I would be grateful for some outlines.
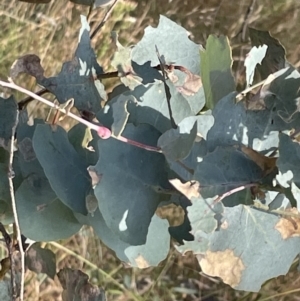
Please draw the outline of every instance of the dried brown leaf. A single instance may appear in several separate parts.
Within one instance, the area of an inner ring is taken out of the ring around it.
[[[30,75],[34,77],[39,81],[43,79],[44,77],[44,70],[41,65],[40,62],[40,58],[36,55],[32,54],[28,54],[23,56],[19,58],[13,63],[11,68],[10,71],[10,77],[13,81],[20,73],[25,73]]]
[[[62,296],[63,301],[71,301],[75,300],[88,301],[105,301],[106,299],[104,291],[100,288],[94,286],[88,282],[89,278],[86,274],[79,270],[74,270],[69,268],[65,268],[58,271],[57,275],[62,286],[64,290]]]

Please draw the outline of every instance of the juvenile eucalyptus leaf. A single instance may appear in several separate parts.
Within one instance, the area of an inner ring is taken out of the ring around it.
[[[189,241],[183,241],[183,245],[180,246],[176,246],[176,249],[183,254],[189,251],[192,251],[196,254],[204,254],[209,247],[209,238],[212,233],[216,230],[218,223],[215,217],[216,213],[222,213],[222,206],[218,204],[213,204],[216,198],[206,199],[205,200],[201,197],[196,198],[192,196],[191,201],[192,205],[187,208],[187,214],[190,222],[191,228],[190,232],[193,236],[193,240]]]
[[[96,112],[100,109],[100,104],[102,100],[107,98],[106,93],[102,84],[96,77],[104,72],[97,62],[95,53],[90,44],[90,38],[89,34],[90,28],[85,16],[81,16],[82,26],[79,35],[79,42],[73,60],[64,63],[60,72],[56,77],[43,78],[42,80],[38,80],[38,83],[43,86],[55,95],[60,104],[62,104],[72,98],[74,99],[74,106],[80,111],[86,111],[91,113]]]
[[[293,183],[300,189],[300,165],[299,167],[300,159],[300,147],[299,142],[293,140],[287,135],[283,133],[279,135],[280,142],[279,143],[279,152],[280,156],[277,160],[277,164],[279,171],[279,175],[275,177],[281,186],[285,187],[289,187]],[[298,193],[296,189],[293,189],[292,192],[298,204],[300,204],[300,198]]]
[[[79,212],[83,214],[87,214],[87,210],[85,204],[85,198],[91,187],[91,182],[88,173],[86,169],[87,167],[75,150],[68,140],[67,134],[61,127],[57,126],[52,127],[49,125],[37,125],[33,138],[33,147],[39,161],[42,166],[52,188],[63,203],[75,212]]]
[[[150,223],[148,232],[145,243],[137,246],[133,245],[122,240],[107,226],[103,217],[98,208],[93,215],[84,216],[79,214],[75,214],[76,218],[83,224],[91,225],[102,242],[115,252],[118,258],[129,266],[133,267],[144,268],[152,266],[157,266],[160,262],[166,258],[169,252],[170,244],[170,236],[168,232],[169,224],[167,220],[162,220],[156,215],[153,216]],[[136,231],[139,231],[138,227]]]
[[[182,159],[186,158],[189,154],[194,143],[197,133],[197,124],[193,118],[185,118],[179,125],[177,129],[171,129],[163,134],[158,141],[158,145],[162,150],[165,156],[172,160],[176,161]]]
[[[279,141],[278,137],[279,131],[291,130],[300,126],[298,97],[299,95],[300,75],[298,71],[292,68],[285,68],[270,76],[269,83],[262,87],[265,108],[261,110],[248,110],[242,101],[236,103],[235,93],[231,93],[220,100],[212,111],[214,119],[214,124],[208,132],[207,137],[208,147],[210,151],[221,145],[231,145],[242,144],[251,148],[256,151],[269,152],[273,152],[278,146]]]
[[[240,205],[232,208],[225,208],[221,225],[219,231],[215,231],[210,237],[210,242],[208,251],[201,257],[199,257],[199,262],[202,269],[206,274],[219,277],[226,283],[230,285],[235,289],[256,292],[260,290],[261,285],[267,280],[271,278],[286,274],[294,259],[299,253],[300,240],[299,235],[293,224],[298,225],[300,221],[298,217],[294,222],[289,221],[285,218],[243,205]]]
[[[164,132],[172,127],[170,119],[170,112],[166,98],[164,85],[162,81],[158,81],[153,84],[141,85],[137,86],[132,93],[137,101],[128,103],[127,108],[130,115],[129,116],[128,122],[136,124],[146,123],[152,125],[159,131]],[[178,124],[186,117],[193,115],[192,106],[187,99],[182,96],[176,89],[173,83],[169,80],[166,80],[167,84],[170,90],[171,100],[170,99],[172,116],[176,124]]]
[[[201,76],[203,84],[205,95],[206,101],[206,105],[209,109],[213,109],[217,103],[222,98],[235,90],[235,82],[232,73],[231,69],[232,65],[232,57],[230,45],[227,37],[223,36],[218,37],[211,34],[208,38],[206,45],[206,49],[200,51],[201,63]]]
[[[12,134],[12,129],[16,122],[17,114],[17,108],[18,110],[17,104],[13,96],[10,97],[6,99],[1,97],[0,98],[0,147],[2,147],[7,150],[8,150],[8,144],[11,138]]]
[[[170,197],[159,192],[160,188],[164,190],[172,187],[168,182],[166,165],[165,160],[163,155],[155,152],[151,152],[141,148],[113,139],[105,140],[98,140],[99,156],[99,160],[93,169],[102,177],[97,184],[94,191],[98,201],[99,209],[107,225],[115,235],[124,241],[133,245],[140,245],[145,243],[148,230],[151,219],[159,203]],[[136,127],[129,123],[123,133],[124,137],[140,143],[146,143],[151,146],[156,145],[160,133],[153,128],[147,125],[143,125]]]
[[[67,238],[71,236],[80,230],[81,226],[76,220],[72,211],[59,200],[51,188],[46,178],[42,179],[31,176],[26,179],[16,191],[16,197],[17,211],[19,218],[20,227],[23,234],[27,237],[35,241],[50,241]]]
[[[164,16],[160,16],[158,27],[156,28],[149,26],[145,29],[145,34],[141,41],[133,48],[132,55],[132,60],[138,64],[141,65],[149,61],[151,62],[151,66],[155,66],[159,65],[158,57],[157,57],[155,49],[156,44],[162,56],[163,54],[166,64],[173,64],[183,66],[195,74],[199,74],[200,67],[199,46],[193,42],[188,38],[188,34],[186,30]],[[173,39],[169,39],[171,35]]]
[[[232,147],[218,147],[216,150],[204,156],[202,161],[198,163],[193,178],[200,182],[200,189],[202,197],[212,197],[216,195],[220,195],[233,189],[244,185],[261,181],[263,177],[263,171],[257,164],[241,151]]]

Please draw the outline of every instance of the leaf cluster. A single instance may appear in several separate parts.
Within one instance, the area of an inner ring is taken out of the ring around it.
[[[83,224],[91,226],[102,241],[116,253],[117,257],[131,267],[145,268],[158,265],[168,255],[171,237],[175,240],[177,250],[182,253],[193,251],[203,271],[212,276],[217,276],[236,289],[257,292],[266,280],[286,273],[299,252],[300,150],[298,139],[299,128],[299,99],[300,73],[286,62],[284,48],[267,32],[250,29],[250,35],[253,46],[245,61],[247,88],[238,94],[231,70],[232,64],[231,50],[228,38],[210,35],[204,48],[190,40],[186,30],[162,15],[157,28],[147,27],[141,41],[133,47],[125,47],[118,42],[117,34],[112,35],[116,50],[111,62],[121,82],[108,96],[101,79],[106,74],[98,63],[90,42],[89,23],[82,15],[78,46],[72,61],[64,63],[58,75],[46,78],[38,56],[30,54],[19,58],[11,68],[10,79],[14,80],[21,72],[35,77],[38,84],[55,96],[58,104],[66,110],[75,109],[82,118],[111,130],[111,137],[104,140],[80,122],[67,132],[54,122],[48,123],[41,119],[29,119],[25,106],[21,111],[16,132],[16,149],[14,153],[14,185],[17,208],[22,234],[36,241],[50,241],[66,238],[79,231]],[[10,196],[7,183],[8,146],[17,114],[18,105],[12,97],[0,100],[0,221],[5,224],[13,222]],[[170,226],[169,222],[156,214],[157,208],[172,203],[181,206],[185,212],[184,223],[178,226]]]

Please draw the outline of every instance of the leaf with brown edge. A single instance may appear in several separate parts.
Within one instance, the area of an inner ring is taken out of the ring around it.
[[[200,197],[199,188],[200,190],[200,183],[197,181],[191,181],[184,183],[183,183],[178,179],[172,179],[168,181],[175,187],[173,188],[175,188],[184,195],[190,200],[193,198],[191,197],[196,197],[194,198]]]
[[[17,76],[21,73],[25,73],[30,75],[34,77],[39,81],[43,79],[44,77],[44,70],[41,65],[40,63],[40,59],[37,55],[33,54],[27,54],[17,59],[12,65],[12,66],[10,70],[10,79],[15,80]]]
[[[89,279],[88,275],[79,270],[74,270],[69,268],[65,268],[58,271],[57,275],[61,284],[63,288],[62,296],[62,300],[65,301],[81,300],[82,301],[105,301],[106,299],[104,290],[98,287],[94,286],[88,281]]]
[[[213,276],[219,277],[227,284],[233,287],[237,286],[240,282],[242,277],[242,273],[245,268],[245,266],[241,258],[235,255],[233,250],[227,249],[226,250],[213,252],[209,250],[205,253],[204,257],[202,256],[198,256],[199,263],[203,272],[208,275]]]
[[[287,239],[291,237],[299,237],[300,235],[300,216],[298,211],[297,208],[290,208],[285,211],[288,213],[292,213],[295,215],[288,216],[284,216],[280,218],[275,227],[276,230],[280,232],[281,236],[283,239]],[[296,216],[299,215],[299,217]]]

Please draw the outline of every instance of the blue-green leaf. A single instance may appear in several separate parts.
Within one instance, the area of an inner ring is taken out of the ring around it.
[[[37,125],[33,138],[33,147],[36,155],[39,161],[42,166],[52,188],[60,200],[72,210],[83,214],[87,214],[87,210],[85,204],[85,198],[91,188],[91,181],[85,164],[69,142],[67,134],[60,126],[41,125]]]
[[[0,97],[0,147],[2,147],[6,149],[8,149],[8,144],[11,138],[12,134],[12,129],[16,122],[17,114],[17,108],[18,110],[17,104],[13,96],[10,97],[6,99]],[[1,163],[1,159],[0,157],[0,161]]]
[[[149,225],[153,215],[159,203],[167,197],[159,192],[162,189],[169,189],[170,185],[168,182],[166,164],[163,154],[148,151],[144,149],[113,139],[107,140],[99,140],[98,144],[99,152],[99,161],[95,167],[90,167],[90,171],[94,171],[99,177],[99,182],[95,188],[95,196],[97,197],[99,208],[108,227],[122,240],[133,245],[139,245],[145,243]],[[123,134],[127,138],[142,143],[146,143],[151,146],[156,145],[159,134],[154,128],[147,125],[142,125],[138,127],[128,124]]]
[[[46,178],[42,179],[34,176],[29,176],[21,185],[16,192],[16,202],[21,231],[27,237],[36,241],[50,241],[67,238],[78,232],[80,230],[81,226],[75,218],[72,211],[59,200],[51,188]]]
[[[188,38],[188,34],[186,30],[174,22],[163,16],[160,16],[158,27],[154,28],[150,26],[146,28],[144,36],[140,42],[133,48],[132,55],[132,60],[141,65],[149,61],[151,62],[151,66],[156,66],[160,64],[155,49],[155,45],[158,47],[160,54],[164,56],[166,64],[173,64],[183,66],[195,74],[199,74],[200,67],[199,46],[193,42]]]
[[[170,246],[170,236],[168,232],[168,228],[169,224],[167,220],[162,220],[156,215],[153,216],[150,223],[148,232],[145,243],[137,246],[131,245],[118,238],[112,230],[107,226],[103,217],[99,210],[95,211],[94,216],[89,215],[87,216],[83,216],[79,214],[74,214],[82,224],[86,224],[92,226],[97,235],[103,242],[107,246],[114,251],[119,259],[132,267],[146,268],[152,266],[156,266],[167,257]]]

